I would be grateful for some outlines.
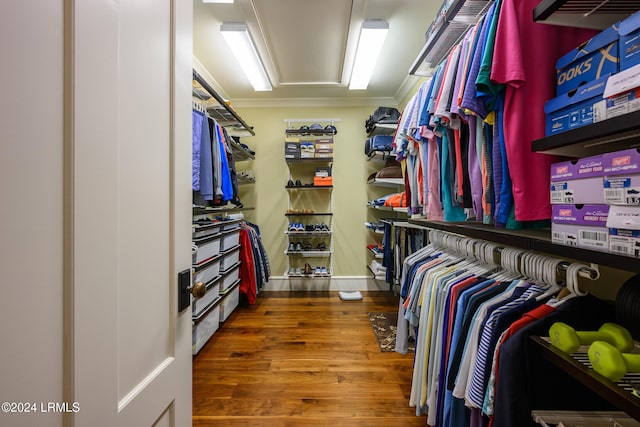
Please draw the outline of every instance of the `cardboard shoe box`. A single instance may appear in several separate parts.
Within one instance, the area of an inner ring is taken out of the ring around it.
[[[331,176],[327,177],[321,177],[315,176],[314,179],[314,186],[332,186],[333,184],[332,178]]]
[[[607,205],[552,205],[552,242],[560,244],[607,252],[609,249],[607,222],[608,214],[610,207]]]
[[[604,197],[605,203],[613,205],[640,205],[640,153],[638,149],[628,149],[603,155],[604,177]]]
[[[551,166],[551,204],[604,204],[604,193],[597,190],[603,186],[603,156],[600,155],[571,161],[556,163]]]
[[[571,51],[559,58],[556,64],[556,91],[557,97],[581,86],[601,78],[608,74],[616,74],[619,70],[618,54],[619,50],[618,43],[619,38],[618,29],[619,23],[604,30]]]
[[[619,23],[619,45],[620,71],[625,70],[635,65],[640,64],[640,10]]]
[[[609,229],[609,251],[616,254],[640,258],[640,207],[634,206],[611,206],[607,222]]]
[[[561,133],[573,129],[588,125],[594,123],[594,105],[602,101],[605,88],[609,74],[599,79],[579,87],[574,91],[567,93],[546,102],[544,107],[545,115],[545,135],[549,136]]]
[[[640,110],[640,64],[639,64],[610,77],[607,82],[604,93],[604,100],[594,107],[594,112],[596,116],[593,121],[598,121],[626,114]]]

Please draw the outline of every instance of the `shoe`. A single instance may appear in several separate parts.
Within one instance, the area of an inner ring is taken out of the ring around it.
[[[306,251],[310,251],[312,250],[312,246],[311,243],[307,242],[306,241],[302,247],[302,250]]]
[[[309,224],[305,226],[305,231],[310,232],[312,232],[316,230],[314,225]]]
[[[294,186],[294,182],[292,180],[288,180],[287,185],[288,189],[289,188]]]
[[[317,223],[316,223],[314,227],[314,231],[318,232],[322,231],[321,224]]]
[[[327,247],[325,242],[321,242],[317,245],[316,249],[320,251],[324,251],[328,248]]]
[[[297,231],[297,224],[295,223],[290,223],[288,229],[289,232],[293,232]]]
[[[306,263],[304,267],[303,275],[310,275],[312,274],[312,270],[310,264]]]
[[[315,269],[315,275],[320,276],[321,274],[321,267],[319,266],[318,265]]]
[[[323,223],[321,225],[321,230],[324,231],[328,231],[326,232],[330,231],[329,226],[328,228],[327,224]]]
[[[298,252],[302,252],[303,248],[300,242],[299,242],[295,244],[295,251]]]
[[[290,243],[288,247],[288,252],[292,252],[295,251],[295,247],[294,243]]]
[[[295,186],[298,187],[302,187],[302,184],[300,180],[298,178],[295,182]]]
[[[326,276],[330,275],[329,274],[328,271],[326,267],[321,267],[321,275]]]

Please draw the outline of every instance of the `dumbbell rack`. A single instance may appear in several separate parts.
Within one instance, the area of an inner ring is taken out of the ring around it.
[[[618,382],[613,382],[594,371],[591,367],[587,353],[587,347],[581,347],[576,353],[569,355],[551,345],[549,338],[535,336],[531,338],[540,350],[543,357],[577,380],[586,387],[635,419],[640,421],[640,398],[632,394],[632,383],[640,383],[640,373],[628,373]]]

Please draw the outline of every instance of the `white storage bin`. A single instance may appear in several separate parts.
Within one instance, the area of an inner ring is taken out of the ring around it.
[[[236,266],[226,271],[220,272],[223,277],[220,289],[221,294],[228,289],[238,280],[239,276],[239,269],[240,263],[237,263]]]
[[[201,239],[197,239],[193,241],[194,246],[194,250],[192,252],[192,263],[195,265],[201,264],[205,261],[219,254],[220,250],[221,241],[221,237],[218,236],[209,238]]]
[[[239,262],[240,250],[238,245],[235,249],[231,249],[223,253],[220,263],[220,270],[225,271],[229,269]]]
[[[224,232],[234,230],[239,230],[241,223],[242,220],[237,219],[239,220],[231,220],[222,222],[222,231]]]
[[[220,322],[226,321],[229,316],[238,305],[239,303],[239,281],[237,281],[237,284],[230,289],[223,297],[222,301],[220,304]]]
[[[193,277],[192,283],[201,282],[207,283],[209,282],[218,276],[221,268],[221,257],[217,256],[196,267],[194,272]]]
[[[207,224],[203,225],[197,224],[193,224],[192,231],[192,238],[195,239],[202,239],[202,238],[215,236],[221,233],[222,229],[222,225],[219,223],[215,223],[213,224]]]
[[[239,230],[235,230],[237,231],[226,232],[222,234],[220,246],[220,251],[226,251],[235,247],[239,245],[240,234]]]
[[[216,276],[218,277],[208,283],[206,287],[207,289],[205,294],[202,298],[196,299],[192,297],[192,316],[197,317],[209,307],[216,299],[220,295],[219,291],[220,287],[220,282],[221,276]]]
[[[220,321],[220,317],[219,310],[220,312],[219,302],[222,298],[218,296],[218,300],[211,304],[211,306],[201,315],[196,319],[194,319],[194,325],[192,329],[192,353],[197,354],[211,337],[219,327]]]

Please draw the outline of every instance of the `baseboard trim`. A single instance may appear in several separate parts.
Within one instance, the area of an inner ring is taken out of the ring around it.
[[[283,276],[271,276],[268,282],[260,290],[260,292],[279,291],[390,291],[390,285],[383,281],[376,280],[369,276],[336,276],[329,278],[290,278]]]

